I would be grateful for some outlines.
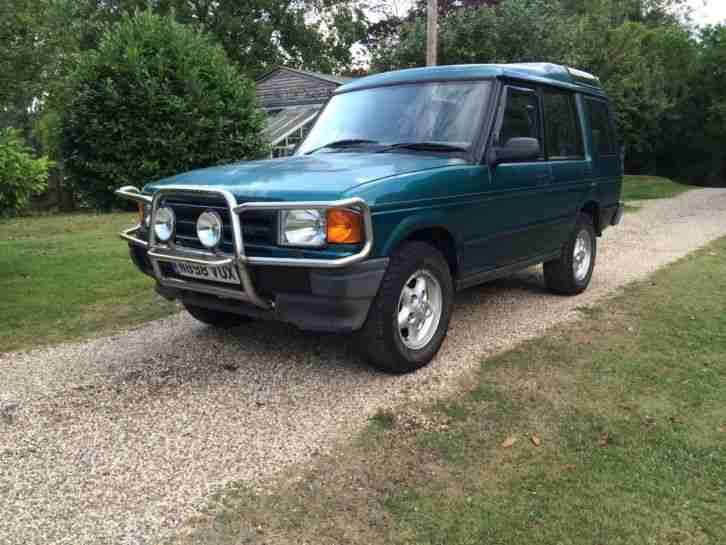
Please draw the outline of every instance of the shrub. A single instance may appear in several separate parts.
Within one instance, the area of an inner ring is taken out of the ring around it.
[[[51,162],[44,158],[35,159],[31,150],[27,147],[17,131],[11,128],[0,130],[0,215],[5,215],[17,213],[27,205],[31,196],[43,192],[47,186],[48,172]]]
[[[110,209],[114,203],[113,190],[124,185],[139,185],[186,170],[257,157],[264,153],[266,146],[261,136],[265,116],[258,110],[253,82],[241,76],[220,46],[213,44],[206,34],[147,11],[125,16],[102,37],[98,49],[85,52],[70,79],[68,103],[64,110],[62,151],[67,172],[81,197],[97,208]]]

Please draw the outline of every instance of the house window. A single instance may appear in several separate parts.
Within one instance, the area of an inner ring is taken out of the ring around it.
[[[273,146],[271,157],[274,158],[286,157],[292,155],[294,151],[299,144],[308,134],[313,123],[312,121],[295,130],[294,132],[288,135],[274,145]]]
[[[268,110],[268,120],[263,135],[272,147],[271,158],[285,157],[291,155],[302,140],[307,136],[322,105],[308,105],[278,109],[275,114]]]

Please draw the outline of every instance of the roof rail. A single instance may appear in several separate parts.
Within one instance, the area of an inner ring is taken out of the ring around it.
[[[571,67],[566,67],[567,70],[571,77],[580,83],[591,86],[601,88],[601,84],[600,79],[596,76],[590,73]]]

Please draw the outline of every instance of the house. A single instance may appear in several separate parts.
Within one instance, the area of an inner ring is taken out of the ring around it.
[[[336,88],[350,80],[350,78],[334,76],[284,67],[279,67],[256,79],[258,101],[269,116],[267,126],[263,133],[272,146],[272,157],[283,157],[292,154],[296,146],[308,133],[317,115]]]

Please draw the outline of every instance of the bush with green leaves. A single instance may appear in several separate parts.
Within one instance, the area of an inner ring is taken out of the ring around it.
[[[48,171],[52,163],[46,158],[34,158],[32,150],[27,147],[17,130],[10,128],[0,129],[0,215],[9,215],[17,213],[27,206],[30,197],[44,191],[47,187]]]
[[[125,16],[103,36],[98,48],[84,53],[70,79],[68,102],[63,114],[62,153],[66,170],[80,196],[91,205],[101,209],[110,209],[115,203],[114,190],[123,185],[139,185],[191,169],[263,156],[267,148],[261,134],[265,115],[258,110],[253,82],[241,76],[220,46],[213,43],[207,35],[162,16],[147,11]]]

